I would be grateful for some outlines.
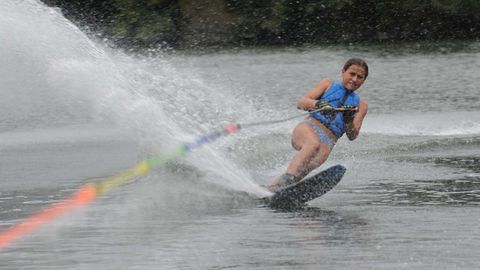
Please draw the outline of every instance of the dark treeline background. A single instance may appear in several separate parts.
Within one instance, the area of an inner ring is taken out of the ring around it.
[[[480,38],[480,0],[245,0],[43,0],[46,4],[60,8],[65,16],[81,27],[104,36],[119,46],[138,49],[156,47],[190,48],[199,47],[253,45],[289,45],[369,42],[390,42],[427,40],[476,39]]]

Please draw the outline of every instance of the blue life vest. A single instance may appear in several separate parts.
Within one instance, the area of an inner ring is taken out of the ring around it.
[[[333,82],[331,86],[327,90],[318,100],[322,100],[330,104],[333,108],[337,108],[341,106],[352,106],[359,107],[360,97],[356,93],[352,92],[348,92],[346,88],[342,84],[337,82]],[[310,114],[310,117],[314,118],[328,128],[338,139],[344,134],[345,130],[345,123],[344,116],[342,112],[332,112],[328,113],[324,112],[315,112]],[[343,104],[341,104],[344,98],[346,94],[347,96]]]

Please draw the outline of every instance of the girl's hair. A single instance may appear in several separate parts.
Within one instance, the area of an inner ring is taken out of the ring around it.
[[[363,59],[359,58],[350,58],[345,64],[343,68],[343,70],[347,70],[350,66],[355,65],[362,67],[365,69],[365,78],[368,77],[368,66],[366,62]]]

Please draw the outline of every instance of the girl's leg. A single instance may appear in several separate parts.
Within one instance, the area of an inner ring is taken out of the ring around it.
[[[320,146],[317,139],[315,131],[306,123],[302,122],[296,126],[293,132],[292,139],[292,146],[299,152],[294,156],[289,165],[287,169],[287,174],[295,178],[295,180],[301,180],[300,176],[306,174],[303,172],[307,170],[307,166],[311,159],[315,157]],[[277,186],[283,181],[284,174],[274,179],[269,186],[270,191]]]
[[[287,169],[287,173],[295,176],[299,179],[310,172],[308,166],[311,162],[318,154],[322,147],[314,129],[306,123],[302,122],[294,129],[292,137],[292,145],[298,152],[292,159]]]
[[[325,162],[331,151],[330,146],[326,143],[320,141],[315,130],[311,126],[304,122],[302,122],[295,127],[292,137],[292,145],[298,152],[292,159],[287,169],[287,174],[282,175],[273,180],[269,187],[270,190],[274,189],[283,179],[281,178],[288,175],[298,181],[300,180],[313,170],[317,168]]]

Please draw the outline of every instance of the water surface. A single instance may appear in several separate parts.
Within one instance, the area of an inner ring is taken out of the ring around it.
[[[166,153],[186,141],[231,122],[246,123],[287,118],[300,113],[295,107],[295,101],[324,77],[339,79],[341,66],[350,56],[362,56],[370,65],[370,77],[358,92],[370,105],[360,138],[352,142],[341,138],[325,167],[339,163],[347,167],[347,173],[336,188],[298,212],[282,212],[268,208],[257,198],[266,192],[261,186],[285,169],[294,152],[289,143],[291,131],[300,118],[270,125],[245,129],[196,151],[126,185],[111,191],[87,207],[74,211],[18,240],[0,252],[0,267],[7,269],[373,269],[476,269],[480,267],[477,254],[480,247],[480,108],[478,82],[480,78],[479,42],[300,48],[265,48],[196,53],[160,52],[154,57],[130,56],[91,40],[57,12],[34,1],[9,1],[0,8],[0,35],[11,37],[0,45],[0,57],[3,64],[0,73],[0,228],[5,229],[50,204],[65,198],[83,184],[113,175],[152,155]]]

